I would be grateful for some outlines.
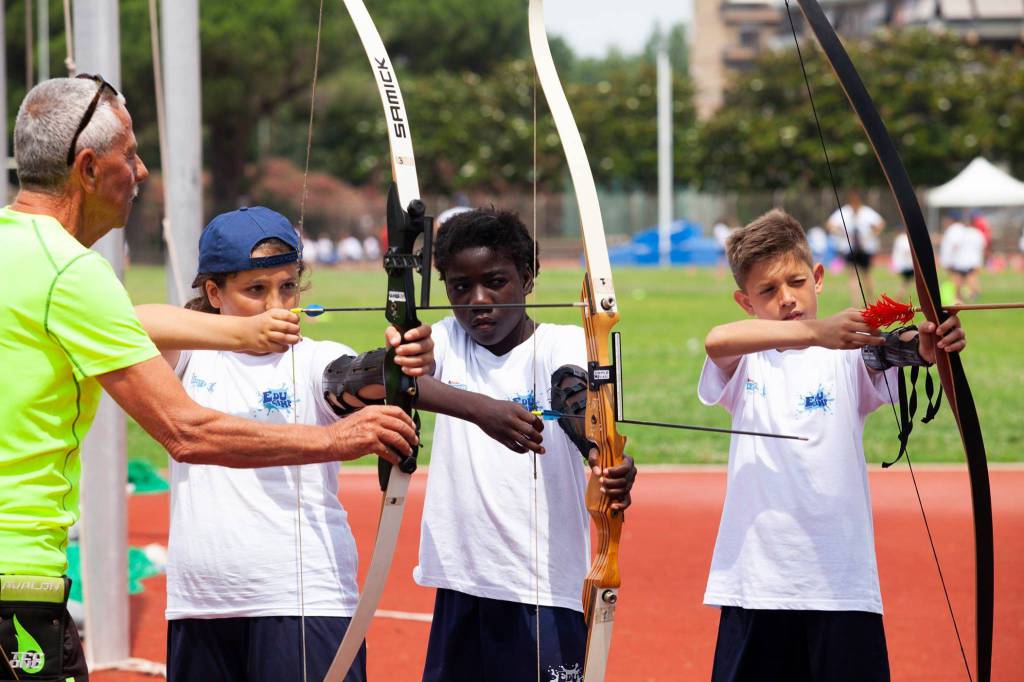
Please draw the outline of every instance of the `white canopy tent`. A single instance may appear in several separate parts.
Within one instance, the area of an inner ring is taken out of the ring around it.
[[[933,208],[958,207],[1001,207],[1024,206],[1024,183],[998,168],[982,157],[976,157],[961,172],[948,182],[929,191],[927,195],[928,205]]]

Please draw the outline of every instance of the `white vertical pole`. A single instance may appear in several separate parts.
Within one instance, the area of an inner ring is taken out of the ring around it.
[[[165,190],[165,240],[168,249],[166,281],[169,301],[182,306],[189,294],[198,258],[198,240],[204,221],[201,180],[202,176],[200,58],[198,0],[164,0],[161,4],[160,32],[162,45],[163,77],[165,92],[174,94],[164,98],[166,110],[165,143],[161,161]]]
[[[50,48],[49,21],[49,4],[48,0],[39,0],[37,3],[37,30],[38,82],[50,79],[50,57],[49,52]]]
[[[0,170],[0,205],[7,205],[9,168],[7,102],[6,53],[5,21],[5,4],[0,0]]]
[[[667,47],[663,42],[657,53],[657,110],[658,132],[658,204],[659,260],[661,267],[670,266],[670,260],[673,189],[672,111],[672,98],[671,67]]]
[[[82,447],[81,536],[82,575],[87,636],[85,642],[87,657],[92,665],[101,665],[126,659],[130,652],[127,574],[126,463],[125,416],[112,399],[104,393],[92,428]],[[118,0],[91,0],[74,3],[74,41],[77,53],[75,59],[81,73],[99,73],[120,91],[120,50]],[[110,261],[119,278],[123,278],[125,258],[123,229],[114,229],[92,247]]]

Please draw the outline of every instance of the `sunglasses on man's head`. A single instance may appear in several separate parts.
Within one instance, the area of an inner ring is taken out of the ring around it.
[[[109,88],[115,97],[120,93],[100,75],[84,74],[80,74],[75,78],[84,79],[88,79],[98,83],[98,88],[83,116],[71,141],[67,156],[67,165],[72,167],[76,155],[75,151],[78,139],[91,120],[99,103],[104,88]]]

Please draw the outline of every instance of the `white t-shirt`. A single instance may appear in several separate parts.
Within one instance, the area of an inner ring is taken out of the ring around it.
[[[828,219],[828,226],[837,236],[836,242],[841,253],[847,253],[851,250],[843,228],[844,222],[850,236],[850,241],[859,240],[860,250],[869,254],[875,254],[879,248],[879,241],[874,227],[883,221],[882,216],[869,206],[861,205],[856,211],[849,205],[845,205],[840,209],[835,210]]]
[[[965,272],[981,267],[984,263],[985,241],[984,234],[978,229],[959,222],[953,222],[943,234],[940,249],[940,264],[945,268]]]
[[[891,261],[892,270],[896,272],[905,272],[914,270],[914,264],[908,234],[902,233],[897,236],[893,243]]]
[[[358,601],[357,552],[345,510],[338,499],[338,462],[297,466],[242,469],[170,461],[171,513],[167,573],[167,619],[300,615],[298,525],[301,521],[302,613],[309,616],[351,616]],[[181,354],[176,370],[188,394],[199,404],[228,414],[274,424],[293,423],[296,409],[299,424],[326,424],[338,419],[322,399],[323,368],[339,356],[356,354],[352,349],[337,343],[304,339],[294,347],[296,394],[293,390],[292,357],[290,352],[257,356],[223,351],[196,351]],[[301,471],[301,515],[298,510],[296,480]]]
[[[527,604],[538,603],[582,611],[581,594],[589,563],[589,519],[584,500],[585,468],[582,456],[555,421],[545,421],[543,437],[546,453],[538,456],[536,517],[534,510],[533,456],[509,450],[471,423],[438,414],[435,427],[421,531],[419,563],[413,574],[418,585],[448,589],[475,596]],[[474,342],[453,317],[449,317],[433,326],[437,379],[448,385],[505,400],[514,400],[529,408],[536,388],[538,409],[550,409],[550,377],[562,365],[586,366],[585,341],[581,327],[540,324],[531,338],[499,357]],[[539,560],[535,562],[534,539],[539,547]]]
[[[865,416],[890,400],[883,374],[870,375],[858,351],[838,351],[814,347],[803,350],[767,351],[744,356],[730,379],[709,359],[704,364],[698,391],[702,403],[721,405],[732,414],[732,428],[809,437],[808,442],[733,435],[730,447],[726,496],[704,600],[706,604],[754,609],[851,610],[882,613],[874,545],[871,506],[862,439]],[[888,383],[896,392],[896,375],[893,369]]]
[[[337,247],[337,254],[339,259],[347,261],[362,261],[365,256],[362,242],[357,238],[353,236],[349,236],[339,241]]]

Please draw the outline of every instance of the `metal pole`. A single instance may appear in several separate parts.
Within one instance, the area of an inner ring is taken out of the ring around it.
[[[172,0],[161,2],[160,36],[162,41],[164,91],[174,96],[163,98],[165,110],[165,142],[162,146],[161,161],[165,190],[165,241],[167,245],[167,288],[169,301],[182,306],[189,294],[198,258],[198,240],[204,221],[201,180],[202,176],[200,54],[198,0]]]
[[[38,78],[39,82],[50,79],[50,58],[49,51],[50,47],[49,32],[49,4],[48,0],[38,0],[37,5],[37,32]]]
[[[110,397],[104,393],[93,426],[82,446],[81,539],[82,574],[86,628],[85,648],[89,664],[101,666],[128,658],[130,651],[127,576],[126,452],[124,414]],[[117,88],[121,89],[119,17],[117,0],[93,0],[74,3],[73,29],[76,48],[75,60],[82,72],[100,74]],[[109,260],[119,278],[124,278],[125,252],[123,229],[114,229],[92,247]]]
[[[673,191],[672,115],[672,75],[667,46],[663,40],[657,55],[657,110],[658,132],[658,203],[659,261],[662,268],[671,265],[671,238]]]
[[[31,89],[35,83],[34,72],[34,33],[32,17],[32,0],[25,0],[24,11],[25,37],[25,62],[26,84],[26,91]]]

